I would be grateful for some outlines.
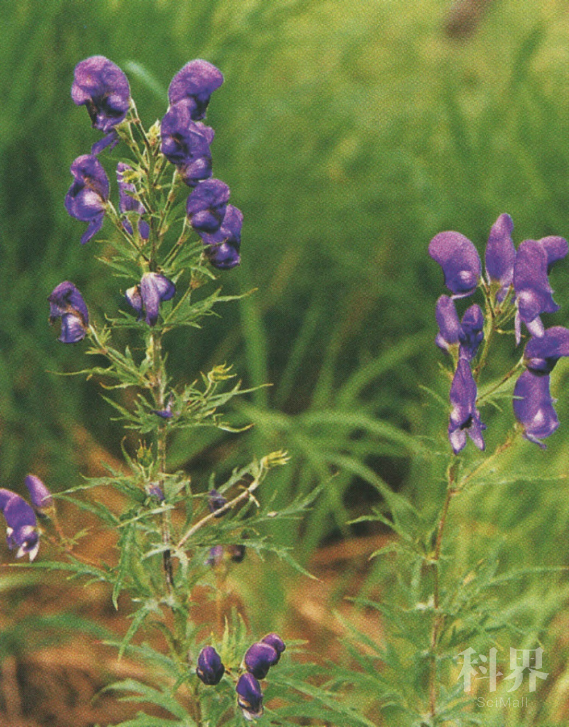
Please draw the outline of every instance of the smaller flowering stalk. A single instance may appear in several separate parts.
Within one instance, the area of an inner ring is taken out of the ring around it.
[[[10,550],[17,548],[16,558],[22,558],[25,554],[29,556],[30,561],[34,561],[39,549],[39,536],[36,517],[33,509],[21,496],[7,489],[0,489],[0,511],[4,516],[7,526],[7,543]]]
[[[197,675],[204,684],[211,686],[217,685],[221,680],[225,672],[225,668],[217,651],[211,646],[206,646],[200,651],[196,671]]]
[[[71,166],[70,170],[74,180],[65,198],[65,207],[71,216],[81,221],[89,223],[87,229],[81,238],[81,243],[84,244],[100,231],[102,227],[110,190],[109,181],[105,171],[101,164],[95,156],[91,154],[81,156],[75,159]]]
[[[115,145],[118,140],[115,127],[125,119],[130,105],[130,89],[127,77],[119,67],[111,61],[103,56],[93,56],[78,63],[74,72],[74,80],[71,91],[71,96],[74,103],[78,105],[85,105],[94,128],[104,132],[107,136],[92,146],[92,154],[98,154],[106,147]]]
[[[175,294],[176,290],[174,283],[161,274],[152,272],[143,275],[140,284],[131,288],[126,291],[125,296],[128,302],[137,313],[139,322],[144,318],[145,322],[151,327],[156,325],[159,313],[160,303],[172,299]]]
[[[61,319],[61,332],[58,340],[64,343],[76,343],[84,338],[89,325],[89,315],[87,307],[81,294],[75,285],[69,281],[62,281],[52,292],[48,298],[50,305],[50,323],[53,324],[57,319]]]

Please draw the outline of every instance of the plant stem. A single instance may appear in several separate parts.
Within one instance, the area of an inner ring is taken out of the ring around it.
[[[436,651],[444,620],[444,614],[440,612],[440,583],[439,564],[442,548],[443,538],[451,500],[458,490],[456,486],[456,475],[458,468],[458,461],[454,460],[450,465],[447,472],[447,486],[445,499],[438,522],[434,553],[429,561],[434,569],[433,601],[434,615],[431,636],[431,661],[429,691],[429,704],[430,715],[433,720],[436,715],[437,689],[437,655]]]

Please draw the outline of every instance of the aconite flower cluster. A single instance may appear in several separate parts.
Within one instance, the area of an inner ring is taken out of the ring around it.
[[[140,123],[126,74],[114,63],[101,55],[82,60],[75,68],[71,96],[75,103],[86,107],[93,127],[105,135],[94,143],[89,153],[77,157],[71,165],[72,183],[65,198],[65,206],[71,217],[88,224],[79,241],[84,245],[101,231],[107,216],[120,230],[121,237],[144,264],[142,275],[125,292],[126,299],[139,320],[150,326],[156,325],[162,304],[172,299],[176,293],[173,263],[187,237],[186,227],[165,256],[157,254],[167,241],[170,219],[163,213],[172,209],[179,184],[188,185],[192,190],[186,201],[186,222],[201,239],[203,253],[212,266],[223,271],[239,265],[243,216],[240,210],[229,203],[230,191],[226,183],[212,177],[211,146],[215,132],[203,123],[212,93],[223,84],[223,74],[209,62],[199,59],[187,63],[173,78],[168,91],[169,107],[163,118],[147,133]],[[87,308],[69,303],[69,286],[74,285],[73,297],[76,303],[81,295],[73,283],[67,281],[56,288],[50,297],[52,320],[61,319],[62,327],[61,342],[74,343],[84,338],[88,328]],[[114,165],[118,191],[118,204],[116,208],[111,201],[111,186],[107,172],[99,157],[104,150],[112,150],[122,139],[135,154],[131,164],[122,160]],[[175,173],[160,214],[152,205],[156,200],[158,190],[165,190],[164,179],[168,172],[168,162],[174,165]],[[135,139],[136,133],[142,136],[145,147],[141,154]],[[145,179],[143,169],[150,163],[151,174]]]
[[[246,720],[252,720],[263,715],[263,695],[260,682],[266,678],[271,668],[277,664],[286,648],[284,641],[275,633],[270,633],[248,648],[244,656],[242,665],[244,669],[238,678],[236,684],[237,701]],[[216,649],[211,646],[206,646],[200,652],[197,663],[196,674],[203,683],[210,686],[215,686],[220,682],[226,672],[225,667]]]
[[[569,330],[560,326],[546,328],[542,316],[556,312],[560,308],[553,298],[549,275],[553,264],[565,257],[569,248],[566,240],[558,236],[549,236],[536,240],[526,239],[516,249],[512,238],[513,224],[509,215],[501,214],[491,229],[485,253],[485,276],[480,257],[473,243],[462,234],[452,231],[439,233],[430,241],[429,254],[442,268],[445,284],[452,295],[442,295],[436,303],[436,317],[439,330],[435,341],[441,349],[452,356],[454,371],[450,392],[451,411],[448,432],[450,443],[456,455],[465,447],[468,436],[479,449],[484,449],[483,431],[485,427],[477,407],[478,399],[477,379],[486,361],[491,340],[498,333],[503,333],[506,324],[513,319],[516,345],[521,344],[524,327],[528,337],[520,363],[503,378],[504,383],[520,368],[525,369],[517,379],[513,394],[513,411],[525,438],[544,447],[542,440],[551,435],[559,425],[550,391],[550,374],[560,357],[569,355]],[[454,302],[470,296],[481,289],[485,302],[485,312],[476,304],[469,306],[460,319]]]

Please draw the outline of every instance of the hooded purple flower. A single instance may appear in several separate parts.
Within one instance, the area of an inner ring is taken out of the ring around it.
[[[444,275],[445,284],[452,293],[454,298],[466,297],[474,293],[481,275],[481,262],[477,251],[472,242],[459,232],[448,231],[437,234],[430,242],[428,251],[430,256],[441,265]]]
[[[230,193],[229,187],[223,182],[217,179],[209,179],[198,184],[188,198],[186,207],[189,220],[194,230],[207,233],[214,233],[219,229],[225,216]]]
[[[275,633],[271,633],[263,637],[261,641],[268,644],[274,648],[277,653],[277,663],[280,658],[281,654],[286,650],[286,646],[283,640]]]
[[[243,710],[243,715],[248,721],[262,716],[263,712],[263,696],[260,685],[256,678],[251,673],[245,673],[239,679],[236,687],[236,691],[238,696],[238,706]]]
[[[126,182],[123,179],[125,171],[132,171],[132,169],[127,163],[119,162],[117,166],[117,178],[119,190],[119,211],[123,214],[131,212],[141,215],[146,213],[144,206],[133,196],[136,192],[134,184]],[[138,224],[138,228],[141,238],[148,240],[150,232],[148,223],[144,220],[140,219]],[[123,221],[123,226],[130,235],[134,234],[132,226],[126,217]]]
[[[440,349],[448,353],[454,347],[458,346],[461,332],[461,327],[454,301],[448,296],[442,294],[437,301],[436,306],[436,319],[439,329],[435,342]]]
[[[239,209],[231,205],[227,205],[226,213],[221,226],[217,232],[213,233],[201,233],[200,235],[205,247],[205,252],[211,264],[218,269],[230,269],[236,266],[240,263],[240,257],[239,253],[241,240],[241,232],[243,216]]]
[[[279,659],[279,654],[273,646],[267,643],[259,642],[252,645],[247,651],[244,657],[244,661],[247,671],[251,673],[257,679],[264,679],[266,676],[271,666],[275,665]]]
[[[182,100],[168,110],[161,122],[161,151],[169,161],[177,166],[184,182],[189,186],[195,186],[199,181],[211,177],[211,154],[210,145],[214,137],[214,131],[200,122],[194,122],[191,117],[191,104],[189,100]]]
[[[524,437],[542,448],[546,447],[541,440],[551,435],[559,427],[559,422],[553,406],[554,401],[550,394],[550,375],[537,375],[529,369],[521,374],[516,383],[514,390],[513,408],[516,419],[524,428]]]
[[[553,263],[567,255],[567,242],[562,238],[552,236],[544,238],[538,241],[532,240],[527,240],[521,243],[518,249],[514,266],[514,288],[516,296],[517,309],[515,324],[517,344],[521,339],[521,322],[525,323],[531,335],[541,337],[544,333],[544,327],[540,317],[541,313],[553,313],[559,309],[552,296],[553,292],[548,279],[548,273]]]
[[[36,556],[39,548],[39,538],[36,517],[32,508],[24,499],[17,494],[5,489],[0,489],[0,510],[4,515],[7,526],[7,543],[10,550],[18,548],[16,555],[17,559],[28,553],[31,562]]]
[[[84,338],[89,324],[89,316],[87,307],[81,294],[74,284],[69,281],[62,281],[52,292],[48,298],[50,305],[50,323],[54,323],[59,317],[61,321],[61,332],[58,340],[64,343],[74,343]]]
[[[450,390],[450,400],[452,407],[448,430],[449,441],[455,454],[457,454],[466,446],[467,434],[476,446],[481,450],[485,448],[482,432],[486,427],[481,421],[479,412],[476,408],[477,388],[471,371],[469,361],[460,357]]]
[[[210,646],[206,646],[199,653],[196,671],[197,675],[204,684],[212,686],[218,684],[223,676],[225,669],[220,657],[214,647]]]
[[[461,330],[459,336],[460,344],[460,356],[470,360],[474,358],[480,345],[484,338],[484,317],[481,309],[476,303],[467,309],[463,315],[461,322]]]
[[[94,155],[82,155],[73,161],[70,170],[74,180],[65,198],[65,207],[71,216],[81,221],[90,223],[81,240],[82,245],[90,239],[102,228],[106,205],[109,195],[109,180],[103,167]]]
[[[436,306],[436,319],[439,327],[439,331],[435,339],[436,345],[448,354],[460,344],[459,355],[470,360],[476,355],[478,348],[484,337],[483,331],[484,321],[482,311],[478,305],[474,304],[466,310],[460,322],[453,299],[443,294],[438,300]]]
[[[212,64],[204,60],[196,59],[186,64],[173,78],[168,90],[169,101],[172,106],[186,99],[190,102],[191,118],[196,121],[204,118],[212,93],[222,85],[224,78],[222,73]]]
[[[532,337],[526,345],[524,352],[524,363],[529,370],[538,375],[550,374],[560,357],[569,357],[569,329],[561,326],[555,326],[545,330],[543,337]]]
[[[115,126],[124,120],[128,111],[130,102],[130,90],[127,78],[118,66],[103,56],[94,56],[81,61],[75,68],[71,96],[76,105],[86,105],[93,127],[107,134],[104,139],[92,146],[92,154],[98,153],[107,146],[116,142],[118,138],[114,130]]]
[[[30,474],[25,477],[25,484],[29,492],[32,505],[34,509],[40,513],[53,506],[53,499],[51,493],[43,482],[39,477]]]
[[[227,499],[216,490],[212,489],[208,494],[208,507],[211,513],[214,513],[214,517],[221,517],[226,514],[227,510],[218,514],[217,511],[224,507],[227,503]]]
[[[500,215],[491,229],[485,253],[485,262],[488,284],[497,283],[500,287],[496,298],[499,303],[504,300],[510,287],[513,283],[514,265],[516,250],[511,235],[513,228],[513,222],[510,216],[504,213]]]
[[[174,284],[164,276],[158,273],[150,272],[143,275],[140,285],[135,286],[127,290],[125,294],[126,299],[138,314],[138,320],[142,320],[145,313],[145,322],[150,326],[154,326],[157,322],[158,318],[160,303],[170,300],[174,295],[176,291]]]

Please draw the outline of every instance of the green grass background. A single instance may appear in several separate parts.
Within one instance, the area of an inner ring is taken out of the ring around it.
[[[96,319],[122,305],[122,292],[96,259],[97,244],[79,245],[83,225],[67,216],[62,201],[70,183],[69,164],[99,137],[69,96],[75,63],[89,55],[104,54],[126,70],[141,116],[148,125],[165,113],[169,80],[187,61],[200,56],[220,66],[227,80],[212,100],[207,122],[215,128],[214,173],[232,187],[232,202],[244,211],[243,266],[222,276],[227,292],[259,289],[200,331],[185,332],[170,341],[170,363],[175,376],[187,382],[213,364],[231,360],[247,384],[273,383],[257,392],[236,415],[257,424],[250,434],[229,438],[205,431],[174,442],[170,464],[187,469],[198,483],[212,464],[223,472],[255,454],[285,446],[293,456],[291,465],[275,477],[276,504],[287,502],[291,493],[327,481],[326,492],[299,531],[275,529],[274,537],[300,546],[297,553],[305,560],[319,543],[351,532],[345,521],[365,512],[387,487],[408,493],[425,512],[438,505],[441,493],[441,457],[425,457],[424,450],[445,451],[446,412],[421,386],[446,396],[448,385],[438,370],[442,355],[434,346],[434,302],[443,291],[441,272],[425,253],[431,236],[444,229],[458,229],[483,250],[490,226],[502,211],[513,216],[515,241],[555,234],[569,237],[569,17],[566,0],[497,0],[473,38],[460,41],[447,38],[443,27],[451,2],[441,0],[193,0],[91,0],[2,0],[0,68],[0,485],[18,490],[28,470],[44,475],[55,491],[78,483],[82,461],[73,432],[83,426],[102,447],[118,455],[121,429],[108,423],[110,412],[94,383],[50,373],[82,368],[81,346],[61,346],[47,325],[47,295],[61,279],[72,279],[82,290]],[[566,475],[569,449],[569,367],[561,362],[552,376],[561,426],[544,453],[525,441],[516,445],[499,474],[456,512],[475,536],[462,548],[464,562],[484,554],[484,538],[506,538],[505,564],[563,564],[569,554],[566,535],[569,518]],[[561,309],[546,324],[569,323],[569,262],[557,264],[551,279]],[[499,411],[484,409],[489,450],[501,442],[513,419],[509,402]],[[500,344],[485,379],[497,377],[518,358],[510,338]],[[550,604],[535,599],[536,619],[546,622],[561,608],[561,595]],[[269,607],[278,611],[282,596],[277,586],[266,596]],[[255,617],[268,626],[267,608]]]

